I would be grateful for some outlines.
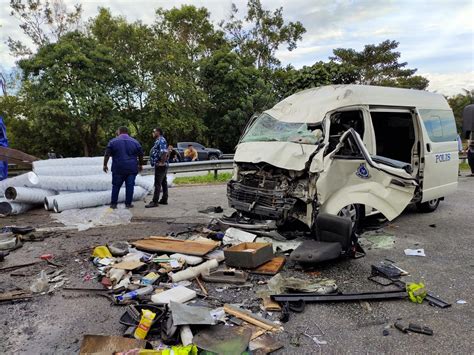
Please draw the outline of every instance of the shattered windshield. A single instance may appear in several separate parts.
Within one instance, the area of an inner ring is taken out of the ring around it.
[[[306,123],[297,123],[280,121],[265,113],[262,113],[251,126],[244,136],[241,142],[264,142],[271,141],[290,142],[306,144],[316,144],[321,136],[322,132],[315,127],[311,127]]]

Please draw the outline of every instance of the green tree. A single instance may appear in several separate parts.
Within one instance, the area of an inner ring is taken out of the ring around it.
[[[247,12],[244,21],[238,18],[238,9],[236,5],[232,3],[230,18],[225,21],[221,22],[221,27],[224,29],[232,44],[240,53],[253,59],[257,67],[273,68],[280,66],[280,61],[276,58],[275,53],[281,46],[286,44],[288,50],[291,51],[297,47],[297,42],[301,40],[306,30],[300,21],[285,23],[283,16],[283,7],[278,8],[272,12],[263,8],[260,0],[249,0],[247,4]]]
[[[463,89],[463,93],[458,94],[454,96],[448,98],[448,102],[454,114],[456,121],[456,123],[459,133],[462,129],[463,118],[462,116],[463,110],[467,105],[474,104],[474,90]]]
[[[357,70],[354,66],[346,64],[340,64],[333,62],[326,63],[321,61],[309,66],[305,66],[301,69],[297,70],[292,67],[288,67],[276,70],[274,76],[274,86],[277,90],[278,99],[282,99],[304,89],[325,85],[342,84],[348,84],[357,82],[359,78],[359,74]]]
[[[88,156],[101,153],[100,147],[104,144],[103,130],[117,119],[114,103],[110,95],[115,91],[121,75],[114,65],[114,60],[108,47],[102,45],[92,38],[77,32],[72,32],[61,37],[57,43],[42,46],[35,55],[29,59],[21,60],[19,64],[24,73],[24,84],[23,89],[27,98],[31,103],[30,114],[38,134],[44,141],[44,149],[51,147],[64,155],[83,155]]]
[[[429,81],[423,77],[414,75],[417,69],[410,69],[406,68],[407,62],[399,63],[400,52],[394,51],[398,48],[399,42],[395,41],[387,40],[377,45],[366,45],[362,51],[358,52],[353,49],[338,48],[333,50],[334,56],[329,58],[336,63],[347,64],[356,67],[360,74],[360,78],[357,83],[368,85],[393,86],[397,87],[412,88],[423,90],[428,86]]]
[[[205,122],[209,130],[210,143],[217,146],[227,152],[232,152],[248,119],[256,112],[262,111],[274,104],[274,98],[271,88],[262,78],[261,72],[254,67],[251,61],[245,59],[235,53],[228,50],[221,50],[216,52],[209,58],[205,60],[201,68],[201,76],[202,84],[208,94],[210,105],[205,117]]]
[[[79,29],[82,12],[82,8],[80,4],[74,5],[72,10],[69,10],[63,0],[52,0],[48,1],[36,0],[10,0],[11,15],[20,20],[20,27],[25,35],[31,40],[34,46],[39,47],[56,41],[68,32]],[[15,56],[19,57],[33,54],[33,50],[24,43],[9,36],[7,42],[11,53]]]

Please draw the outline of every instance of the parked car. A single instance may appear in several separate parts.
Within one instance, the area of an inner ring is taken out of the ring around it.
[[[219,149],[213,148],[205,148],[202,144],[195,142],[178,142],[176,149],[180,155],[182,160],[184,160],[184,152],[190,144],[195,148],[198,153],[198,160],[202,161],[205,160],[217,160],[221,158],[223,154]]]
[[[391,220],[398,216],[408,204],[415,203],[421,212],[433,212],[442,200],[457,189],[458,171],[457,133],[453,113],[444,96],[425,91],[358,85],[341,85],[315,88],[299,92],[285,99],[249,122],[237,147],[234,159],[234,173],[227,189],[229,205],[246,215],[254,216],[260,219],[272,219],[283,223],[288,220],[297,219],[313,229],[318,213],[327,213],[351,218],[354,229],[363,216],[376,210]]]

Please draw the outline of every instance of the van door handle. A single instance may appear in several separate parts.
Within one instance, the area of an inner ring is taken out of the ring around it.
[[[428,152],[431,152],[431,147],[430,143],[427,143],[426,146]]]

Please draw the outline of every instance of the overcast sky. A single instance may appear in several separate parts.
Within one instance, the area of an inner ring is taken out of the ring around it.
[[[379,43],[386,39],[392,39],[400,42],[399,50],[410,68],[418,68],[418,73],[430,79],[430,90],[450,95],[460,92],[462,88],[474,89],[474,0],[300,0],[261,0],[265,7],[270,10],[283,5],[285,18],[292,21],[300,20],[307,30],[297,49],[290,52],[283,48],[278,51],[278,58],[285,64],[291,64],[298,68],[322,60],[327,60],[334,48],[352,48],[359,50],[363,48],[364,44]],[[98,6],[109,7],[114,14],[124,16],[131,21],[140,20],[146,23],[153,23],[155,7],[168,8],[186,3],[207,7],[211,13],[211,18],[215,23],[228,16],[232,1],[237,4],[243,14],[247,0],[190,0],[186,1],[170,0],[165,1],[141,0],[64,0],[68,4],[82,3],[84,18],[96,16]],[[10,56],[5,42],[8,36],[20,39],[24,37],[18,26],[19,22],[9,15],[9,0],[0,0],[0,67],[7,69],[13,67],[16,60]]]

